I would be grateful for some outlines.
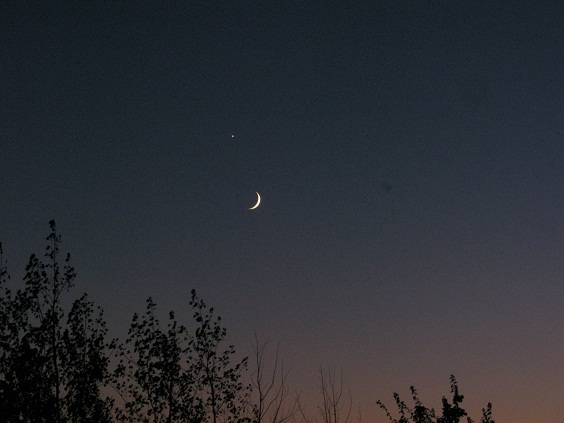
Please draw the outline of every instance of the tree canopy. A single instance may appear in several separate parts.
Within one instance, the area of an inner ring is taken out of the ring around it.
[[[298,396],[290,399],[287,376],[276,353],[271,373],[266,373],[265,348],[255,337],[255,367],[250,373],[248,358],[237,360],[234,346],[226,343],[227,330],[220,316],[192,291],[189,303],[193,318],[189,327],[178,321],[171,310],[163,323],[159,318],[156,305],[151,297],[147,299],[144,313],[133,315],[127,336],[124,340],[109,339],[107,326],[102,309],[89,300],[85,292],[72,301],[66,298],[75,287],[76,273],[71,263],[71,256],[61,252],[61,237],[57,232],[56,223],[52,220],[43,258],[32,254],[26,267],[22,287],[13,293],[9,286],[10,276],[6,268],[0,241],[0,408],[4,422],[128,422],[167,423],[178,422],[201,423],[309,423],[317,420],[304,414]],[[443,397],[441,415],[421,404],[415,388],[411,388],[414,404],[411,408],[394,393],[394,399],[400,415],[396,420],[382,402],[376,402],[392,423],[459,423],[463,417],[472,422],[461,405],[463,398],[459,393],[456,379],[451,375],[452,402]],[[342,372],[338,380],[333,371],[320,369],[321,405],[318,409],[322,423],[350,422],[352,399],[344,390]],[[495,423],[491,416],[491,403],[483,411],[481,423]]]

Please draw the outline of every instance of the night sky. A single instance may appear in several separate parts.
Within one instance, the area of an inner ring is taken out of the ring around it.
[[[152,296],[164,318],[172,308],[180,320],[190,322],[189,297],[192,288],[222,316],[238,352],[249,355],[254,334],[280,348],[293,392],[301,392],[308,411],[316,413],[319,365],[341,370],[363,422],[380,423],[387,420],[374,404],[378,398],[392,406],[394,390],[408,399],[410,385],[415,385],[426,403],[440,409],[440,397],[449,393],[449,374],[456,374],[468,411],[479,421],[481,407],[492,401],[495,421],[518,423],[561,421],[564,409],[564,5],[557,1],[382,2],[250,1],[212,2],[55,2],[3,1],[0,10],[0,234],[13,284],[20,283],[29,254],[43,251],[49,220],[54,218],[79,275],[73,297],[85,291],[104,311],[114,334],[124,335],[134,312],[143,312],[146,298]],[[263,199],[253,211],[257,191]]]

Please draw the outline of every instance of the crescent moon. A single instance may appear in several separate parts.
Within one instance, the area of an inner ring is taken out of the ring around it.
[[[256,192],[257,196],[257,201],[255,205],[253,207],[249,208],[249,210],[253,210],[257,208],[259,205],[261,201],[260,193]]]

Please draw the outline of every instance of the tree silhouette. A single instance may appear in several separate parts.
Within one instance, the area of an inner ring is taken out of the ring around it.
[[[319,369],[320,377],[320,388],[323,400],[322,405],[319,410],[323,423],[349,423],[352,409],[352,397],[350,391],[348,391],[348,398],[343,397],[345,396],[342,370],[338,379],[335,373],[329,369],[325,370],[321,368]]]
[[[51,422],[103,423],[112,421],[158,423],[287,423],[293,419],[297,410],[305,423],[314,421],[306,416],[298,399],[288,405],[287,375],[279,361],[277,352],[270,373],[265,370],[265,344],[260,345],[256,337],[254,346],[256,371],[250,375],[249,383],[243,383],[247,370],[247,357],[236,361],[234,345],[226,345],[227,331],[221,319],[192,291],[188,304],[192,311],[191,329],[177,322],[174,312],[170,311],[166,324],[161,324],[156,314],[156,304],[149,297],[144,314],[134,314],[125,342],[107,339],[108,331],[101,307],[95,307],[85,293],[72,303],[65,296],[73,288],[76,276],[67,253],[61,261],[61,238],[57,232],[55,222],[51,221],[44,259],[31,255],[25,270],[24,287],[14,293],[8,288],[9,277],[0,241],[0,414],[2,422]],[[396,393],[392,394],[400,416],[396,419],[381,401],[376,402],[392,423],[460,423],[465,416],[468,423],[473,423],[461,405],[464,398],[459,392],[456,378],[450,376],[452,401],[442,397],[442,416],[422,404],[415,389],[410,387],[414,406],[408,406]],[[318,410],[322,423],[350,423],[352,396],[344,390],[342,372],[338,378],[331,370],[320,369],[320,387],[322,403]],[[481,423],[494,423],[490,403],[482,411]],[[115,395],[101,394],[114,388]]]
[[[92,317],[92,304],[87,301],[85,296],[75,302],[70,312],[66,312],[62,304],[62,296],[73,287],[76,274],[70,263],[70,254],[60,263],[60,252],[61,237],[57,234],[55,221],[50,221],[50,231],[44,261],[31,254],[24,278],[25,288],[12,295],[6,284],[7,274],[4,264],[0,266],[2,288],[4,292],[0,317],[2,323],[1,336],[2,342],[0,375],[3,411],[6,421],[61,422],[71,419],[78,422],[91,421],[110,421],[108,402],[100,397],[99,388],[107,378],[106,334],[105,325],[100,315],[96,318]]]
[[[20,398],[17,394],[18,381],[16,375],[16,351],[19,343],[18,336],[19,319],[16,318],[14,308],[14,302],[11,291],[7,286],[7,283],[10,278],[3,255],[2,243],[0,241],[0,352],[0,406],[8,421],[15,421],[19,411]]]
[[[206,423],[240,423],[248,420],[250,385],[244,385],[241,379],[242,372],[246,370],[248,361],[246,357],[232,365],[231,361],[235,353],[234,345],[230,345],[222,349],[227,333],[226,328],[222,326],[221,316],[214,317],[214,308],[208,309],[202,300],[197,297],[196,291],[192,289],[190,304],[193,310],[193,317],[197,326],[190,343],[193,354],[194,366],[194,377],[202,404],[205,408]]]
[[[450,378],[451,388],[451,392],[453,396],[451,404],[444,396],[442,399],[442,416],[436,417],[434,409],[425,407],[421,402],[418,396],[416,389],[411,385],[410,389],[415,406],[411,408],[403,401],[402,401],[397,393],[392,394],[399,412],[399,419],[394,418],[384,404],[379,399],[376,404],[385,412],[391,423],[459,423],[463,417],[467,415],[466,411],[460,406],[464,398],[459,392],[457,382],[455,377],[451,374]],[[482,423],[495,423],[491,416],[491,403],[487,403],[487,409],[483,409],[483,415],[480,421]],[[467,417],[467,423],[474,423],[471,418]]]
[[[231,367],[230,361],[235,352],[232,344],[222,351],[222,344],[226,335],[226,329],[222,326],[220,317],[214,318],[213,308],[208,309],[192,290],[190,304],[196,325],[195,334],[190,334],[184,325],[179,325],[172,310],[165,330],[161,329],[161,324],[156,315],[156,304],[149,298],[144,316],[134,315],[126,341],[120,348],[119,363],[114,373],[114,386],[122,399],[123,407],[115,409],[119,421],[148,422],[240,423],[247,419],[248,389],[241,381],[241,374],[246,368],[247,358]]]
[[[190,341],[185,327],[177,323],[173,312],[169,312],[169,320],[165,330],[161,329],[160,323],[155,314],[156,305],[150,297],[147,301],[146,313],[142,316],[134,315],[125,344],[120,347],[119,363],[114,374],[114,385],[124,403],[122,408],[116,410],[118,420],[136,422],[202,422],[204,418],[204,408],[196,393],[193,377],[193,366],[188,360],[190,356]]]
[[[352,408],[353,404],[352,397],[350,390],[345,392],[342,370],[337,378],[336,373],[329,368],[325,369],[321,367],[319,369],[319,388],[321,395],[321,405],[317,407],[317,411],[322,423],[349,423],[351,419]],[[300,401],[298,399],[298,409],[303,423],[315,423],[317,419],[307,415]]]
[[[100,394],[100,381],[105,385],[109,382],[108,366],[110,361],[106,351],[115,349],[115,339],[109,345],[106,341],[107,329],[101,308],[97,308],[97,316],[94,315],[94,304],[88,300],[85,293],[81,298],[75,301],[68,316],[67,327],[63,334],[63,340],[66,351],[62,364],[65,371],[64,375],[67,404],[66,420],[70,420],[74,422],[99,422],[110,421],[111,412],[113,401],[108,398],[102,398]]]
[[[267,343],[260,344],[256,335],[253,346],[254,354],[254,363],[255,369],[251,376],[251,382],[253,394],[252,407],[252,422],[255,423],[285,423],[293,419],[298,406],[299,399],[297,398],[290,404],[288,404],[289,389],[286,380],[289,372],[285,372],[283,364],[279,358],[278,350],[277,348],[271,370],[267,374],[266,363],[266,357]]]

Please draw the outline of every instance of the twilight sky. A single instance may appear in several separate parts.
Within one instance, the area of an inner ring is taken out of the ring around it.
[[[561,2],[352,2],[283,1],[179,2],[57,2],[3,1],[0,10],[0,233],[13,282],[21,281],[29,254],[43,251],[49,220],[54,218],[79,275],[74,297],[85,290],[103,309],[116,334],[124,334],[134,311],[143,311],[145,298],[152,295],[164,317],[171,308],[187,322],[189,294],[192,288],[224,318],[232,341],[246,355],[254,334],[279,346],[295,392],[301,392],[314,414],[320,365],[342,370],[364,422],[382,423],[386,417],[375,408],[377,398],[391,404],[393,390],[407,397],[409,385],[415,384],[425,402],[440,409],[440,395],[448,394],[450,373],[456,374],[469,411],[479,420],[479,409],[492,401],[496,422],[557,422],[564,414],[564,8]],[[263,198],[259,208],[250,212],[257,190]]]

